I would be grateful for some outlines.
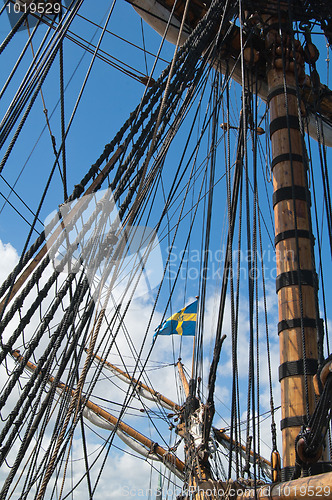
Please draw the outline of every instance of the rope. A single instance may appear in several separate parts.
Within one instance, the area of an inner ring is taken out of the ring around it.
[[[0,46],[0,54],[2,53],[12,39],[15,34],[23,24],[27,18],[30,12],[32,3],[35,3],[35,0],[31,0],[33,1],[27,6],[26,10],[22,15],[15,25]],[[3,10],[5,9],[9,2],[8,2],[4,5]]]
[[[125,147],[129,144],[133,136],[138,130],[152,108],[157,101],[159,96],[163,90],[165,83],[163,83],[169,72],[167,68],[162,74],[153,87],[149,89],[140,105],[136,108],[135,112],[131,115],[110,144],[106,145],[103,153],[91,168],[87,174],[75,188],[68,200],[69,202],[77,198],[82,192],[84,187],[95,173],[104,160],[108,158],[109,154],[113,151],[115,144],[119,143],[126,130],[131,126],[131,130],[125,143]],[[174,65],[174,72],[177,76],[174,82],[174,90],[171,91],[175,93],[176,85],[186,76],[177,72],[180,65],[187,56],[192,45],[193,40],[197,35],[199,28],[204,35],[193,51],[197,61],[206,42],[206,38],[210,37],[208,20],[203,20],[199,27],[195,30],[178,52],[178,57]],[[22,262],[28,262],[34,252],[43,241],[44,234],[39,238],[29,251],[28,256],[24,256],[15,269],[7,279],[0,289],[0,295],[3,295],[4,291],[13,284],[14,279],[24,266]],[[120,165],[113,181],[115,183],[125,170],[131,156],[130,155],[124,165]],[[145,112],[141,112],[139,120],[135,122],[135,118],[139,111],[146,102],[148,105]],[[155,117],[153,116],[150,121],[152,124]],[[195,63],[188,66],[193,68]],[[173,93],[168,96],[172,99]],[[213,19],[214,13],[210,15]],[[130,153],[133,157],[134,152]],[[56,217],[52,220],[57,221]]]
[[[67,183],[67,178],[66,155],[65,128],[65,116],[64,93],[64,74],[63,67],[64,63],[63,50],[63,39],[60,44],[59,55],[59,67],[60,89],[60,102],[61,124],[61,132],[62,154],[62,174],[64,197],[64,201],[68,200]],[[59,22],[61,25],[62,13],[62,7],[59,16]]]
[[[53,342],[55,342],[55,346],[60,346],[62,340],[67,332],[67,328],[73,321],[75,313],[75,309],[78,310],[78,306],[80,302],[79,298],[84,296],[88,287],[86,280],[81,285],[77,287],[76,294],[78,300],[73,302],[68,312],[60,324],[56,333],[53,338]],[[31,432],[32,421],[28,426],[14,464],[4,484],[1,494],[5,497],[16,472],[35,432]],[[35,426],[33,428],[36,432],[38,421],[41,420],[43,413],[49,405],[49,401],[52,401],[54,394],[62,372],[68,362],[68,358],[64,358],[56,376],[52,388],[48,393],[41,406],[34,421]],[[2,461],[12,442],[13,435],[16,429],[14,428],[13,432],[5,444],[0,455]],[[49,357],[52,347],[51,342],[44,353],[45,359],[49,358],[49,369],[52,357]],[[47,379],[41,371],[38,375],[38,369],[32,373],[32,379],[35,372],[41,382],[46,383]],[[66,354],[71,355],[76,345],[74,336],[72,344],[70,344]],[[32,396],[37,392],[38,386],[32,389]],[[22,419],[26,418],[26,413],[22,412],[21,417]],[[40,361],[41,367],[44,360],[43,356]],[[91,307],[86,310],[91,314]],[[31,403],[28,401],[26,406]],[[18,367],[18,371],[22,368]],[[3,430],[1,434],[5,431]]]
[[[70,13],[60,33],[55,32],[54,36],[55,40],[49,42],[49,48],[46,48],[38,63],[39,69],[35,74],[30,83],[26,83],[26,86],[23,91],[17,93],[2,123],[2,129],[1,134],[0,147],[3,145],[23,108],[30,96],[31,98],[28,105],[0,164],[0,174],[3,169],[28,116],[39,92],[53,63],[59,49],[61,41],[74,18],[76,12],[80,7],[82,0],[72,0],[72,3],[76,2],[75,7]],[[7,124],[3,123],[7,121]]]
[[[180,106],[179,117],[178,115],[170,125],[170,120],[181,98],[183,88],[181,80],[192,74],[195,78],[193,86],[197,84],[202,73],[196,72],[195,66],[199,58],[199,51],[197,48],[196,58],[195,62],[188,60],[184,57],[181,63],[183,68],[179,66],[174,73],[173,78],[165,77],[162,84],[163,90],[158,91],[159,98],[154,90],[152,94],[154,103],[150,101],[146,101],[146,107],[141,106],[136,110],[141,112],[138,119],[135,114],[128,119],[128,124],[133,125],[133,129],[125,135],[127,128],[121,129],[118,137],[125,137],[123,141],[124,146],[122,158],[119,161],[118,167],[110,183],[111,187],[115,192],[115,196],[119,197],[123,194],[124,199],[120,206],[119,213],[119,219],[131,222],[142,218],[152,187],[158,185],[158,176],[161,172],[168,145],[160,149],[158,156],[148,172],[148,165],[154,152],[158,151],[162,139],[166,139],[169,145],[176,132],[172,130],[173,125],[176,130],[180,125],[182,119],[186,112],[186,107],[194,94],[194,90],[190,90],[190,96],[185,98],[184,103]],[[96,327],[91,333],[92,334],[89,352],[85,362],[84,367],[76,387],[74,397],[67,400],[66,404],[63,402],[61,413],[61,419],[59,413],[57,426],[52,437],[52,442],[48,449],[48,456],[52,456],[45,468],[46,462],[39,468],[40,476],[31,468],[30,479],[35,473],[35,480],[40,479],[41,486],[38,498],[42,498],[47,486],[48,480],[58,464],[60,473],[60,460],[65,459],[66,445],[70,449],[71,442],[75,427],[80,421],[84,405],[84,401],[81,398],[86,376],[93,360],[93,352],[99,341],[99,330],[101,327],[101,321],[105,319],[105,308],[110,297],[108,295],[104,304],[100,315],[95,317]],[[211,218],[213,194],[213,188],[215,184],[214,176],[215,162],[215,148],[217,144],[217,132],[216,132],[218,112],[215,107],[220,97],[216,95],[212,114],[214,118],[212,129],[212,149],[210,161],[210,169],[209,186],[207,186],[207,226],[205,234],[204,246],[206,254],[209,248],[209,243],[211,227]],[[254,216],[253,239],[252,246],[255,252],[255,256],[250,265],[254,267],[257,263],[257,236],[256,219],[258,214],[258,229],[261,245],[261,234],[258,197],[257,188],[257,183],[255,178],[253,190],[254,194]],[[236,304],[234,294],[234,283],[231,284],[232,306],[232,343],[234,339],[234,347],[233,351],[235,356],[237,337],[237,333],[239,314],[239,278],[237,284]],[[227,199],[229,222],[229,234],[233,237],[235,221],[232,221],[231,212],[234,213],[232,206],[234,199],[234,191],[231,199],[231,169],[230,160],[228,157],[227,166]],[[158,229],[164,216],[170,217],[167,212],[183,177],[180,168],[176,174],[176,179],[171,187],[169,197],[165,201],[165,208],[157,225]],[[234,416],[232,423],[234,429],[236,441],[240,433],[236,424],[236,420],[240,414],[238,401],[239,391],[238,380],[234,382],[232,408]],[[102,243],[98,249],[95,247],[101,242],[97,239],[90,242],[88,247],[90,259],[99,257],[105,248]],[[245,150],[243,127],[246,119],[241,119],[238,143],[239,153],[239,163],[243,161],[244,148]],[[136,361],[134,371],[139,370],[139,378],[143,377],[143,371],[147,363],[142,364],[140,358],[147,333],[146,330],[140,352],[135,351]],[[114,334],[110,343],[109,350],[114,345],[116,336],[120,328],[124,328],[124,318],[128,309],[127,307],[119,320],[119,328],[112,327]],[[109,153],[116,144],[115,138],[110,145],[106,145],[104,153],[100,157],[100,165],[107,159]],[[113,269],[110,259],[111,255],[121,255],[121,245],[119,250],[110,249],[108,264],[106,275]],[[134,389],[132,387],[127,393],[125,403],[120,413],[120,419],[127,408]],[[180,222],[184,208],[184,204],[190,189],[189,182],[188,182],[178,223],[176,227],[175,234],[178,232]],[[94,164],[83,180],[87,179],[86,184],[98,171],[99,167]],[[74,200],[81,195],[84,189],[84,183],[81,184],[76,186],[72,195]],[[218,332],[220,344],[221,338],[222,316],[225,310],[220,307],[219,311]],[[89,491],[91,497],[91,490],[92,486],[89,482],[88,472],[90,468],[87,459],[87,454],[85,451],[85,465]],[[48,399],[47,403],[42,409],[44,417],[49,410],[54,394],[54,390],[52,394]],[[133,139],[136,133],[139,134],[138,140],[135,138],[133,151],[127,154],[127,146]],[[139,129],[143,121],[142,116],[144,113],[148,120],[148,126],[142,133]],[[102,202],[90,218],[89,223],[95,221],[98,213],[102,212]],[[78,361],[73,361],[74,367],[70,366],[72,385],[74,388],[74,368],[78,366]],[[255,402],[254,385],[252,382],[251,392],[252,396],[253,414],[255,418]],[[24,358],[26,361],[35,348],[33,343],[27,349]],[[89,389],[91,392],[98,377],[100,372],[98,370],[98,374],[94,374]],[[42,390],[42,385],[47,383],[47,378],[44,372],[39,389],[41,398]],[[23,334],[24,328],[24,322],[28,316],[21,318],[20,325],[20,333],[17,335]],[[56,353],[55,346],[50,347],[52,354],[52,360],[55,360]],[[165,100],[164,104],[160,107],[156,107],[161,95],[163,91],[162,103]],[[252,301],[250,309],[253,314],[254,290],[254,286],[252,289]],[[72,340],[72,335],[76,327],[74,326],[72,317],[72,327],[71,334],[68,334],[68,338]],[[205,298],[206,291],[204,281],[200,286]],[[196,166],[194,166],[191,173],[190,180],[196,175]],[[247,202],[249,197],[249,180],[247,171]],[[148,160],[140,164],[142,158],[146,151]],[[62,327],[69,326],[69,316],[67,316],[67,323],[63,320]],[[136,202],[131,201],[138,190],[139,195]],[[66,362],[63,366],[68,367],[70,357],[66,355]],[[232,258],[230,254],[229,265],[229,269],[233,267]],[[186,242],[185,249],[187,249],[190,241],[190,233]],[[168,304],[169,305],[175,287],[172,287]],[[238,182],[240,191],[242,177],[240,173]],[[237,363],[233,363],[233,368],[237,376]],[[156,124],[156,117],[158,121],[158,127],[151,128],[151,124]],[[129,346],[132,341],[128,334],[126,338]],[[70,303],[73,308],[73,302],[78,295],[74,295]],[[73,348],[72,353],[77,346],[78,338],[76,335],[75,340],[76,344]],[[37,302],[34,306],[36,311],[41,304]],[[109,447],[113,442],[113,434],[109,440]],[[266,298],[264,289],[265,313],[266,315]],[[19,460],[22,460],[24,453],[24,448],[21,448],[22,455]],[[80,236],[84,235],[86,230],[85,228],[81,231]],[[203,36],[209,37],[207,28]],[[19,308],[20,300],[15,306],[17,311]],[[273,417],[273,400],[271,405],[272,419]],[[68,284],[66,291],[71,290],[71,285]],[[200,347],[196,352],[198,361]],[[219,15],[223,6],[218,6]],[[107,323],[107,330],[111,330],[111,326]],[[256,295],[256,311],[257,311],[257,305],[258,295]],[[46,366],[46,361],[44,358],[42,366]],[[241,227],[239,227],[239,241],[241,233]],[[109,172],[104,177],[100,184],[105,180]],[[104,461],[99,472],[103,471]],[[64,146],[64,134],[62,134],[62,141]],[[169,84],[167,92],[166,91],[167,85],[166,78]],[[159,287],[156,304],[159,296],[160,289]],[[59,304],[63,306],[63,297]],[[238,475],[238,463],[236,466],[236,472]],[[98,229],[102,227],[102,222],[101,220]],[[250,226],[248,231],[250,243]],[[241,173],[242,164],[238,168]],[[190,43],[197,40],[194,37]],[[29,287],[34,285],[29,281]],[[93,312],[90,310],[90,320]],[[63,234],[59,241],[66,236]],[[228,246],[231,250],[232,242]],[[74,278],[70,281],[74,285]],[[51,370],[51,363],[47,365]],[[29,262],[25,255],[24,260]],[[16,471],[19,465],[15,464]],[[204,173],[206,181],[208,176]],[[250,363],[254,362],[252,356]],[[30,489],[30,484],[25,487]],[[172,243],[173,245],[175,240],[175,235]],[[48,265],[44,261],[42,265]],[[260,394],[257,390],[257,398]],[[26,400],[23,397],[21,403]],[[75,293],[79,292],[77,287]],[[258,290],[256,287],[256,294],[258,294]],[[49,321],[47,315],[45,320]],[[20,418],[24,415],[22,411]],[[163,113],[160,112],[163,106]],[[54,284],[57,281],[55,276]],[[253,367],[250,372],[253,374]],[[45,332],[50,323],[45,328]],[[9,438],[6,443],[10,443]],[[37,454],[35,458],[37,464]],[[132,130],[136,129],[135,134]],[[98,475],[96,486],[99,479]],[[113,164],[110,170],[114,168]],[[242,197],[239,202],[242,203]],[[152,203],[150,210],[152,212]],[[11,286],[11,280],[8,285]],[[80,319],[80,328],[82,323]],[[14,430],[11,435],[14,436]],[[23,294],[21,299],[24,300]],[[210,387],[212,390],[213,383]],[[181,96],[177,99],[177,95]],[[158,117],[160,113],[160,121]],[[166,271],[166,263],[164,275]],[[38,268],[38,271],[43,268]],[[174,65],[179,61],[177,60]]]

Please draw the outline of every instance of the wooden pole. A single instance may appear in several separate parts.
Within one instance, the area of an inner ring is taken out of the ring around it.
[[[139,432],[137,431],[114,416],[89,400],[85,400],[85,406],[93,411],[97,415],[102,417],[111,424],[117,427],[126,434],[153,451],[161,460],[169,463],[182,473],[184,470],[184,463],[171,453]],[[71,389],[63,383],[58,383],[57,387],[62,390],[74,394],[74,390]],[[12,356],[19,361],[22,362],[23,358],[19,353],[19,351],[13,351]],[[25,366],[30,370],[35,371],[37,366],[28,361]],[[50,384],[54,383],[54,377],[50,376],[48,380]]]
[[[224,431],[224,429],[218,429],[214,428],[214,433],[217,440],[219,442],[222,444],[223,441],[228,444],[229,447],[232,446],[234,450],[236,446],[237,447],[241,449],[243,453],[246,453],[247,451],[246,447],[239,442],[235,441],[235,440],[230,438]],[[266,466],[271,467],[271,462],[260,456],[256,454],[251,450],[250,450],[249,454],[252,459],[261,462],[265,464]]]
[[[180,358],[177,363],[177,365],[181,382],[185,393],[185,396],[188,397],[189,395],[189,384],[187,380],[183,370],[183,366],[180,360]]]
[[[140,381],[136,379],[114,365],[105,360],[99,356],[93,353],[93,357],[97,359],[102,363],[103,363],[113,371],[116,372],[134,386],[137,385],[137,389],[143,388],[158,400],[162,401],[175,411],[181,411],[181,406],[177,404],[168,398],[164,396],[152,388],[151,388]],[[88,349],[83,349],[86,351]]]
[[[311,248],[312,241],[311,224],[308,207],[309,195],[307,189],[304,147],[300,130],[297,82],[304,77],[300,43],[291,39],[291,30],[287,29],[286,16],[282,21],[282,41],[277,27],[279,23],[278,18],[270,18],[267,23],[266,47],[270,62],[267,74],[270,105],[270,131],[272,147],[273,189],[277,267],[277,287],[279,318],[280,369],[282,418],[281,424],[283,447],[283,475],[285,480],[291,477],[296,458],[295,447],[295,440],[306,417],[307,412],[312,413],[314,406],[313,376],[317,368],[316,300],[314,283],[316,278]],[[297,67],[293,59],[294,43],[296,48]],[[304,377],[304,362],[306,365],[307,377]],[[302,331],[304,332],[305,344],[304,349]],[[303,362],[305,353],[307,361]]]
[[[256,489],[231,480],[227,482],[210,480],[203,482],[198,481],[195,486],[197,491],[195,499],[224,500],[306,500],[319,499],[332,500],[332,472],[327,473],[314,476],[300,478],[296,480],[275,484],[258,485]]]
[[[332,500],[332,472],[321,474],[315,476],[299,478],[299,479],[274,485],[264,485],[257,488],[257,491],[243,489],[243,494],[232,497],[233,500],[253,499],[257,500],[308,500],[317,499],[321,497],[325,500]]]

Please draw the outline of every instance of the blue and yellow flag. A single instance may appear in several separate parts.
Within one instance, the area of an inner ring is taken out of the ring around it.
[[[197,315],[197,305],[198,301],[197,300],[192,303],[173,315],[162,323],[155,331],[154,337],[157,335],[170,335],[177,334],[185,336],[195,336],[195,331]]]

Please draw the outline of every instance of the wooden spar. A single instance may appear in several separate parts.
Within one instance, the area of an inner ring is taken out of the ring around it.
[[[163,461],[167,461],[172,466],[181,472],[183,472],[185,467],[184,463],[173,454],[166,450],[162,447],[128,425],[121,421],[120,421],[114,416],[97,405],[88,400],[84,401],[85,406],[93,411],[96,415],[100,416],[110,423],[118,428],[126,434],[145,446],[146,447],[151,450]],[[56,386],[64,391],[68,391],[74,394],[74,390],[70,389],[64,383],[60,383]],[[12,356],[19,361],[22,362],[23,358],[18,351],[12,351]],[[35,365],[27,360],[26,367],[33,371],[37,369]],[[48,379],[51,384],[55,381],[54,377],[50,376]]]
[[[196,490],[192,498],[196,500],[202,500],[206,499],[213,500],[225,500],[227,499],[236,500],[310,500],[320,498],[326,500],[332,500],[332,472],[327,473],[314,476],[300,478],[296,480],[275,484],[270,484],[260,485],[255,489],[242,483],[231,480],[227,482],[209,480],[204,482],[198,481],[193,486]]]
[[[100,361],[117,373],[122,376],[126,378],[132,385],[138,384],[138,386],[143,388],[157,398],[165,403],[176,411],[181,411],[182,407],[148,386],[134,378],[129,375],[114,365],[105,360],[99,356],[95,354],[93,356]],[[223,429],[218,429],[214,428],[214,430],[216,437],[219,442],[225,441],[226,443],[230,443],[231,439]],[[183,380],[185,384],[185,391],[188,391],[187,398],[189,394],[189,385],[184,374],[182,366],[179,360],[178,364],[179,372],[181,369],[181,380]],[[264,463],[267,467],[271,467],[271,462],[260,456],[256,455],[256,459]],[[237,446],[241,448],[243,452],[246,452],[246,447],[241,444],[236,444],[236,440],[232,440],[233,447]],[[254,457],[254,452],[250,450],[251,457]]]
[[[87,400],[85,404],[86,406],[99,416],[103,417],[106,420],[115,426],[116,426],[122,431],[148,448],[152,450],[154,454],[158,455],[160,459],[165,460],[181,472],[183,472],[185,466],[183,462],[174,455],[169,452],[162,447],[134,429],[128,425],[119,420],[108,412],[104,410],[95,404],[88,400]]]
[[[63,230],[63,227],[69,224],[81,206],[75,205],[58,227],[54,231],[43,247],[39,250],[38,254],[34,257],[30,263],[21,274],[11,289],[10,295],[6,294],[4,298],[0,303],[0,312],[5,304],[9,303],[20,289],[47,253],[47,252],[54,243]],[[92,194],[106,176],[110,168],[116,162],[123,150],[122,146],[120,146],[108,162],[83,195],[86,196]]]
[[[213,428],[215,435],[216,438],[221,444],[223,440],[224,441],[230,445],[231,443],[234,450],[237,447],[241,448],[241,450],[246,454],[247,450],[245,446],[239,443],[238,443],[233,439],[231,440],[230,436],[227,435],[224,431],[224,429],[219,429]],[[262,462],[268,466],[269,467],[271,467],[271,462],[262,457],[257,455],[258,454],[254,454],[253,450],[250,450],[250,455],[253,459],[255,457],[257,461]]]
[[[182,385],[183,386],[186,397],[190,396],[189,395],[189,384],[186,378],[183,370],[183,366],[180,360],[180,358],[177,363],[178,370]]]
[[[311,415],[315,406],[312,368],[307,376],[308,394],[305,389],[305,378],[303,374],[304,351],[311,367],[317,363],[317,335],[316,328],[308,325],[316,324],[315,271],[311,248],[311,224],[309,212],[304,149],[299,124],[298,115],[297,84],[293,59],[288,55],[292,48],[289,33],[284,32],[283,48],[276,26],[280,25],[277,18],[270,18],[266,21],[271,27],[266,36],[266,48],[271,57],[267,73],[268,87],[270,97],[270,131],[272,146],[272,153],[277,269],[277,287],[279,318],[279,334],[281,374],[281,399],[282,415],[283,467],[286,479],[291,476],[296,457],[295,442],[308,408]],[[298,79],[303,81],[304,73],[299,42],[294,41],[297,49],[296,57],[299,62],[297,68]],[[302,340],[301,317],[304,318],[305,352]]]
[[[254,499],[261,500],[309,500],[321,498],[325,500],[332,500],[332,472],[321,474],[315,476],[305,477],[294,480],[272,485],[265,485],[257,487],[257,490],[250,490],[243,487],[240,495],[235,495],[231,497],[234,500]]]
[[[181,406],[172,401],[153,389],[143,383],[132,377],[114,365],[103,359],[97,355],[93,353],[93,357],[97,359],[116,372],[125,378],[134,385],[137,385],[138,390],[141,387],[150,393],[158,399],[159,399],[165,403],[171,408],[176,411],[180,411]]]

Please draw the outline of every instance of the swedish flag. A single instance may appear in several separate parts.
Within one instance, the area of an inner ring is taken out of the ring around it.
[[[195,336],[195,331],[197,315],[197,306],[198,300],[195,301],[179,311],[163,322],[155,331],[154,337],[157,335],[170,335],[177,334],[185,336]]]

